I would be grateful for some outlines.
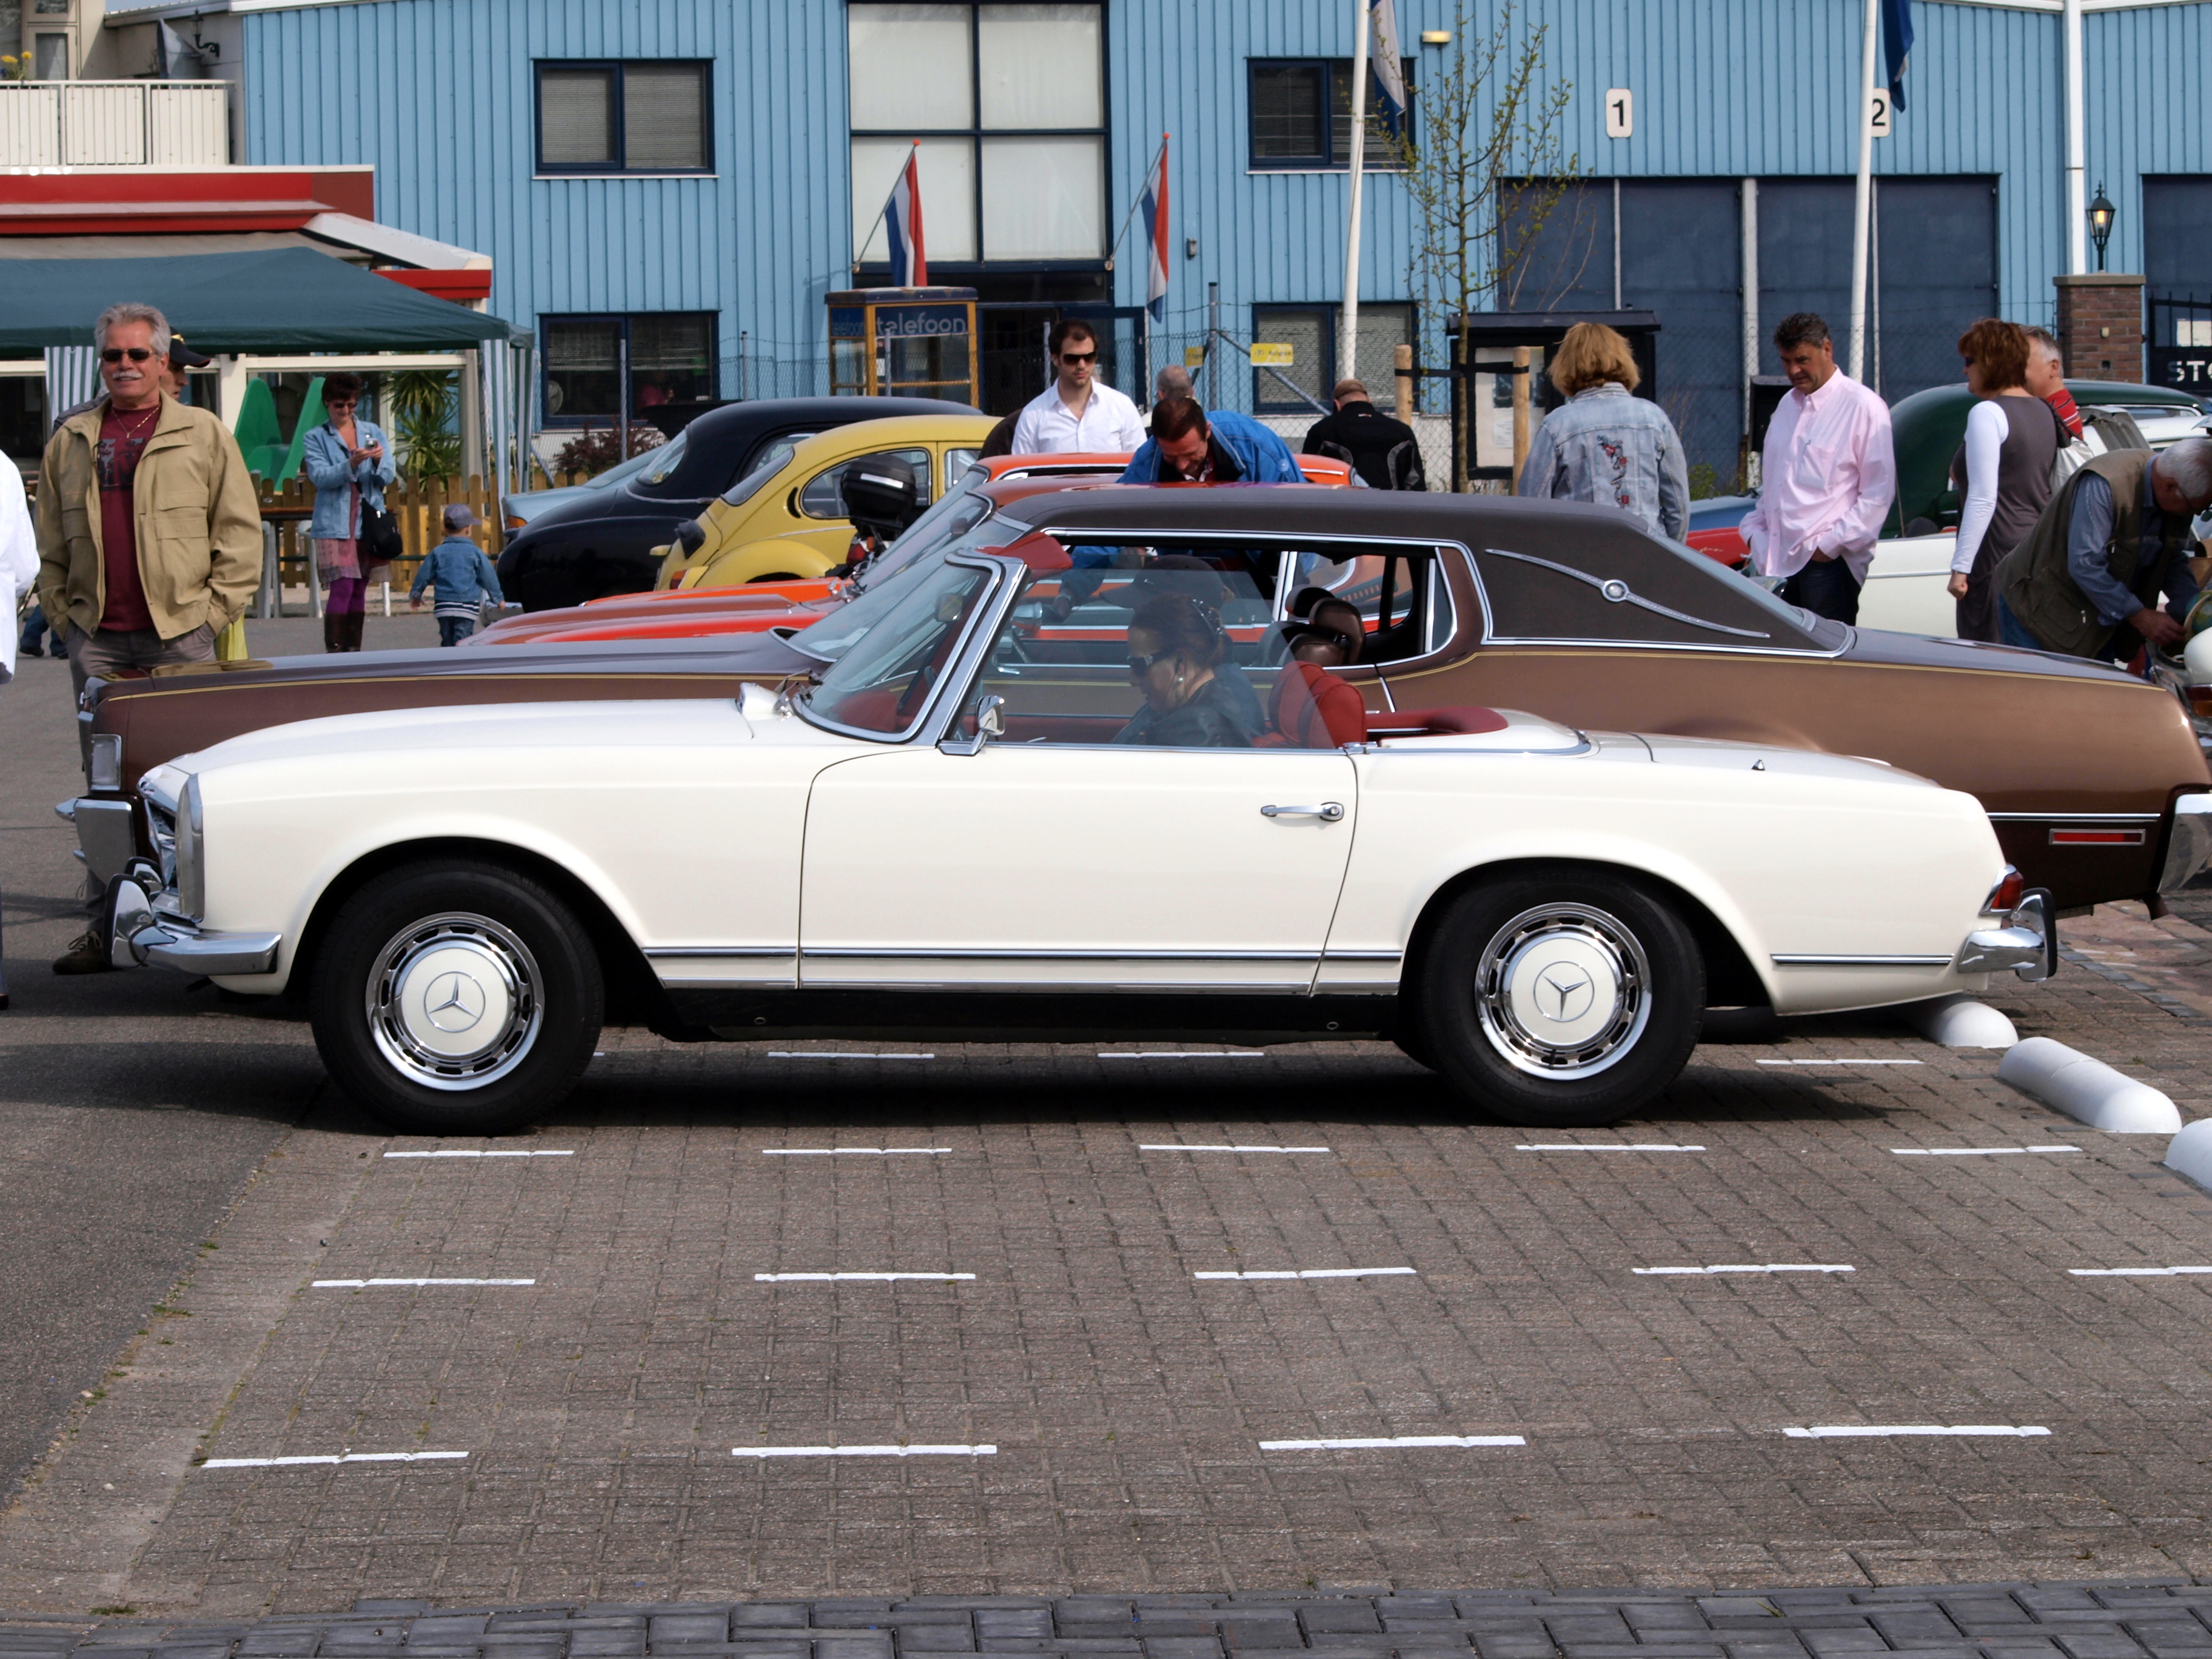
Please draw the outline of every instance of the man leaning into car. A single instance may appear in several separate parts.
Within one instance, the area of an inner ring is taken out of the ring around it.
[[[2004,643],[2085,658],[2125,661],[2144,643],[2178,651],[2186,641],[2186,629],[2176,617],[2185,615],[2198,590],[2189,564],[2191,519],[2212,504],[2212,439],[2183,439],[2154,457],[2149,450],[2118,450],[2087,460],[2053,495],[2026,538],[1996,569],[2000,629]],[[2161,594],[2170,601],[2167,611],[2157,607]]]
[[[172,342],[163,313],[149,305],[109,306],[93,326],[106,396],[58,426],[43,454],[36,507],[40,601],[64,641],[77,692],[88,679],[213,659],[215,636],[245,611],[260,580],[262,535],[256,491],[231,433],[212,412],[179,403],[165,392],[161,379]],[[96,928],[78,939],[54,967],[61,973],[96,972],[108,964]]]

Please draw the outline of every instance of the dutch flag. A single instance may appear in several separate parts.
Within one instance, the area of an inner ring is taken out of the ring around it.
[[[1148,249],[1147,307],[1154,322],[1164,322],[1168,282],[1169,210],[1169,189],[1167,177],[1168,135],[1164,134],[1160,149],[1140,198],[1139,210],[1146,224]]]
[[[891,191],[883,215],[887,234],[892,286],[921,287],[928,285],[920,186],[917,143]]]

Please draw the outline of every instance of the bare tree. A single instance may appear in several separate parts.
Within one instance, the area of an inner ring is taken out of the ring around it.
[[[1469,362],[1468,318],[1502,296],[1510,300],[1542,227],[1583,171],[1578,153],[1567,153],[1561,128],[1572,83],[1547,82],[1544,73],[1547,25],[1520,27],[1510,0],[1488,33],[1480,31],[1468,0],[1457,0],[1443,72],[1422,84],[1405,133],[1382,140],[1394,150],[1416,219],[1415,243],[1409,257],[1408,287],[1426,316],[1455,313],[1462,319],[1455,358]],[[1468,382],[1457,401],[1455,491],[1467,489]]]

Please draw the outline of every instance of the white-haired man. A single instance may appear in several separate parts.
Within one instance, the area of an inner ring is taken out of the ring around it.
[[[2212,440],[2191,438],[2154,455],[2148,450],[2119,450],[2090,459],[2051,498],[2027,537],[1998,567],[1995,580],[2000,598],[1999,629],[2006,643],[2087,658],[2127,661],[2142,643],[2177,647],[2186,637],[2181,621],[2198,591],[2189,565],[2191,519],[2212,505]]]
[[[106,394],[59,423],[43,453],[35,514],[40,603],[68,650],[74,686],[81,692],[88,678],[213,659],[215,635],[244,611],[260,580],[262,537],[256,491],[231,433],[212,412],[176,402],[163,388],[172,333],[162,313],[150,306],[122,302],[103,311],[93,328]],[[95,929],[55,964],[58,972],[91,972],[107,965]]]

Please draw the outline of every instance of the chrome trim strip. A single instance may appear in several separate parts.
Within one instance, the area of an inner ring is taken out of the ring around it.
[[[2014,811],[2011,812],[1990,812],[1985,815],[1993,821],[2047,823],[2056,826],[2075,823],[2135,823],[2151,824],[2161,822],[2164,815],[2160,813],[2112,813],[2041,811]]]
[[[791,957],[798,952],[795,946],[667,947],[646,949],[643,953],[648,959],[666,958],[759,958]]]
[[[1954,958],[1945,955],[1863,955],[1805,953],[1773,954],[1770,960],[1778,966],[1949,967]]]
[[[804,958],[826,960],[851,959],[975,961],[1194,962],[1282,962],[1312,963],[1320,959],[1319,951],[1085,950],[1053,949],[1028,950],[884,947],[804,947],[799,953]]]
[[[1287,984],[1275,981],[1215,981],[1193,982],[1179,980],[1073,981],[1010,981],[936,977],[929,979],[814,981],[798,988],[815,993],[861,990],[897,992],[956,991],[1019,994],[1041,993],[1095,994],[1170,993],[1177,995],[1273,995],[1304,998],[1312,994],[1304,981]]]
[[[1324,961],[1358,961],[1395,962],[1402,961],[1403,952],[1395,951],[1362,951],[1328,949],[1322,953]]]

